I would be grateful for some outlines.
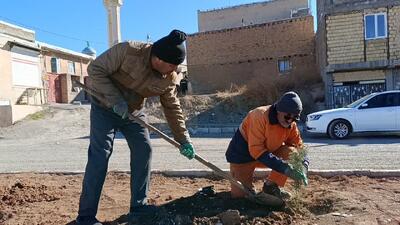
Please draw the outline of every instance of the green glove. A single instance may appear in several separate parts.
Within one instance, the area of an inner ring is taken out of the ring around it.
[[[195,156],[195,150],[192,144],[190,143],[183,143],[185,144],[181,144],[180,151],[180,153],[189,159],[193,159]]]
[[[307,175],[304,171],[306,170],[298,170],[294,169],[290,164],[287,169],[284,171],[285,175],[296,181],[301,181],[306,187],[308,184],[308,180]]]
[[[126,119],[127,118],[129,114],[128,105],[127,103],[123,101],[123,102],[118,103],[114,105],[112,109],[114,113],[115,113],[121,117],[122,119]]]

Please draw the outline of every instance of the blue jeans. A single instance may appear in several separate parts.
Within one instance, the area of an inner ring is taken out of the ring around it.
[[[152,158],[152,151],[148,129],[135,122],[123,119],[110,110],[93,103],[90,114],[90,143],[88,151],[88,160],[84,176],[78,212],[79,216],[85,216],[94,217],[97,213],[100,196],[107,172],[109,159],[112,153],[114,140],[116,131],[120,130],[126,139],[130,150],[131,186],[131,200],[130,205],[131,209],[142,206],[147,204],[147,196],[149,187],[151,158]],[[141,119],[146,119],[145,114],[139,111],[137,114]]]

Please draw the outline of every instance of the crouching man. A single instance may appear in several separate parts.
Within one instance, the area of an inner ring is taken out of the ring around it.
[[[303,161],[304,170],[296,170],[290,164],[285,161],[289,158],[290,153],[298,150],[302,144],[302,140],[295,121],[299,120],[302,109],[302,103],[298,95],[294,92],[286,92],[275,104],[266,106],[261,106],[249,112],[242,122],[239,128],[233,137],[226,152],[226,158],[230,165],[230,171],[233,177],[234,177],[248,187],[253,189],[253,175],[256,168],[265,167],[271,168],[273,170],[264,182],[263,191],[283,199],[290,197],[289,193],[280,188],[284,186],[288,176],[295,181],[300,181],[305,185],[309,184],[306,173],[310,161],[305,157]],[[245,193],[241,190],[233,185],[231,185],[231,194],[233,198],[244,197]]]

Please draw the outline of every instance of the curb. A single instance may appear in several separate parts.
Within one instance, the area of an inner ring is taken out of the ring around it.
[[[307,174],[312,176],[315,175],[320,176],[325,178],[329,178],[337,176],[365,176],[373,178],[396,177],[400,177],[400,170],[310,170]],[[219,177],[216,173],[210,170],[152,170],[151,173],[154,174],[160,174],[165,176],[174,177],[194,177],[198,178],[209,177]],[[84,171],[60,171],[56,172],[52,171],[36,172],[20,172],[12,172],[0,173],[0,175],[7,175],[29,173],[43,174],[66,175],[75,175],[84,174]],[[254,174],[255,178],[265,178],[269,174],[271,170],[256,170]],[[130,171],[109,171],[109,173],[126,173],[130,174]],[[223,171],[230,173],[229,170],[225,169]]]

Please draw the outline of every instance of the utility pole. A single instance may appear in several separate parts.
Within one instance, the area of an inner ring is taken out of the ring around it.
[[[109,47],[113,46],[121,41],[120,20],[120,8],[123,4],[123,0],[103,0],[108,16],[108,31]]]

